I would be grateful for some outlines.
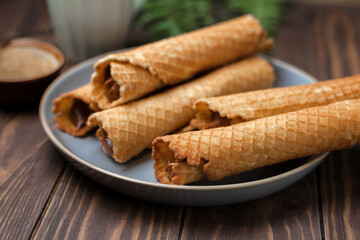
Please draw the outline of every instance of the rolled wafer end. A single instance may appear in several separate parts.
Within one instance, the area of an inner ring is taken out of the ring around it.
[[[86,123],[87,119],[90,114],[99,110],[96,104],[92,102],[90,98],[91,88],[90,84],[84,86],[69,92],[63,94],[54,100],[54,104],[52,110],[53,113],[56,114],[55,119],[58,128],[63,131],[75,136],[83,136],[94,127],[87,126]]]
[[[120,122],[119,117],[112,109],[108,109],[110,110],[106,110],[92,114],[88,119],[87,124],[89,127],[93,127],[98,126],[99,128],[96,133],[96,136],[99,140],[101,144],[101,147],[106,154],[113,158],[116,162],[123,163],[127,161],[138,153],[134,146],[133,142],[127,145],[122,143],[124,138],[120,137],[121,133],[118,129],[114,128],[114,125],[119,125]]]
[[[207,103],[200,100],[196,102],[195,107],[197,111],[195,118],[191,120],[190,125],[192,127],[196,129],[207,129],[226,126],[243,122],[245,121],[241,118],[243,117],[228,118],[227,116],[221,115],[221,113],[212,111]]]
[[[263,38],[260,38],[260,41],[258,47],[256,51],[253,55],[255,55],[262,52],[266,52],[270,50],[273,47],[274,43],[274,39],[272,38],[267,38],[266,40],[267,35],[266,32],[263,32]]]
[[[108,109],[125,103],[141,97],[154,90],[163,86],[164,84],[154,76],[145,68],[130,64],[128,59],[126,57],[118,55],[110,55],[99,61],[94,65],[95,71],[92,76],[91,79],[93,87],[92,92],[92,99],[103,109]]]
[[[198,166],[194,166],[187,164],[187,159],[179,159],[175,151],[169,147],[170,142],[166,140],[166,137],[159,137],[154,140],[152,145],[153,149],[152,153],[152,157],[155,161],[154,167],[155,171],[155,176],[161,183],[170,184],[182,185],[204,179],[206,178],[201,169],[201,164]]]
[[[101,120],[95,112],[94,114],[93,114],[89,117],[87,122],[87,126],[92,127],[99,126],[98,130],[96,132],[96,136],[99,140],[101,142],[101,146],[104,152],[109,156],[114,158],[114,153],[112,136],[111,132],[106,128],[108,127],[104,125]],[[118,161],[118,160],[116,158],[115,160]],[[119,162],[123,162],[121,161],[119,161]]]

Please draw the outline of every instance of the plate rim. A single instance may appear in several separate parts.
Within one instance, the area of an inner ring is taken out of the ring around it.
[[[50,96],[48,96],[52,89],[60,83],[65,78],[69,75],[88,65],[95,60],[100,58],[105,55],[122,51],[126,51],[128,49],[120,49],[109,53],[105,53],[83,61],[69,68],[52,82],[44,92],[39,105],[39,116],[42,127],[52,143],[65,155],[80,164],[94,171],[115,179],[145,186],[169,190],[203,191],[226,190],[236,190],[268,184],[281,180],[306,170],[312,166],[317,165],[328,156],[329,152],[321,153],[323,154],[311,155],[315,157],[308,162],[289,171],[273,176],[253,181],[238,183],[218,185],[193,186],[185,185],[179,185],[165,184],[158,182],[156,183],[129,177],[114,173],[97,166],[88,162],[82,158],[76,155],[64,146],[56,137],[50,126],[46,120],[45,109],[45,104]],[[312,82],[318,82],[317,79],[308,73],[290,64],[275,58],[267,56],[271,63],[275,63],[280,66],[288,69],[306,77]]]

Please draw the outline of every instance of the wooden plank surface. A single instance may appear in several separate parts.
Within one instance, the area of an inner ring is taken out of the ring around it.
[[[304,25],[310,26],[306,35],[306,40],[310,45],[310,50],[306,52],[307,57],[309,60],[310,71],[324,79],[337,78],[360,73],[360,37],[359,33],[360,25],[359,7],[355,8],[342,8],[328,7],[326,8],[316,8],[311,11],[307,10],[307,17],[303,19]],[[360,211],[359,207],[360,199],[360,177],[359,173],[360,169],[360,154],[359,145],[353,149],[335,152],[331,154],[329,159],[325,163],[321,165],[319,174],[321,203],[320,209],[322,214],[321,218],[324,223],[323,229],[325,239],[360,239]]]
[[[359,33],[360,19],[358,14],[359,8],[337,8],[333,7],[319,8],[304,9],[307,15],[303,19],[303,26],[309,26],[304,34],[307,45],[306,54],[308,71],[321,79],[325,79],[336,78],[360,73],[360,64],[359,60],[360,52],[360,37]],[[357,148],[349,150],[338,151],[330,155],[330,157],[320,168],[320,172],[318,178],[320,182],[321,212],[321,219],[324,223],[323,229],[325,239],[360,239],[360,234],[359,229],[360,223],[359,212],[359,200],[360,178],[358,173],[360,168],[360,162],[356,160],[360,159],[360,153]]]
[[[37,118],[37,109],[32,109],[18,113],[1,110],[0,116],[10,116],[9,118],[1,117],[0,142],[0,211],[1,215],[0,220],[0,239],[14,239],[14,235],[18,239],[25,239],[30,236],[37,221],[41,214],[55,184],[65,164],[63,159],[50,142],[43,131]]]
[[[23,34],[27,37],[34,37],[41,38],[45,36],[46,38],[51,33],[50,39],[54,40],[51,30],[51,25],[44,0],[4,0],[0,2],[0,7],[1,11],[0,18],[0,39],[12,36],[18,34]]]
[[[359,177],[360,166],[359,162],[360,156],[360,150],[358,146],[357,148],[333,153],[330,157],[329,162],[321,167],[320,177],[321,181],[321,192],[323,208],[324,228],[326,239],[360,239],[360,211],[359,207],[360,197],[360,175]]]
[[[297,183],[282,191],[267,197],[253,201],[230,206],[203,208],[187,208],[186,213],[182,236],[181,234],[182,239],[321,239],[318,211],[318,201],[316,187],[316,180],[314,172]]]
[[[10,108],[4,109],[4,106],[0,108],[0,230],[0,239],[26,239],[30,237],[43,211],[52,192],[56,182],[63,169],[65,162],[53,145],[48,139],[41,126],[38,117],[38,112],[37,105],[31,108],[27,107]],[[45,5],[43,1],[36,0],[22,1],[17,0],[13,1],[6,0],[0,2],[0,38],[8,37],[13,34],[22,33],[36,33],[40,32],[45,33],[51,29]],[[54,36],[42,36],[41,37],[50,39]]]
[[[176,239],[179,233],[183,212],[183,207],[174,207],[143,201],[115,192],[97,184],[69,166],[60,181],[50,204],[39,227],[34,235],[34,239],[144,239]]]

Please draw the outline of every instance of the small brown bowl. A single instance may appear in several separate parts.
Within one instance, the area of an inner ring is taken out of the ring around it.
[[[27,105],[33,103],[38,102],[47,86],[59,75],[61,69],[64,65],[65,60],[64,56],[60,50],[56,47],[48,43],[42,41],[31,39],[21,38],[23,39],[16,39],[12,40],[8,43],[6,47],[11,46],[20,46],[37,48],[48,52],[54,55],[58,63],[57,67],[52,71],[46,74],[35,76],[35,77],[19,79],[0,79],[0,105],[6,106],[11,105]]]

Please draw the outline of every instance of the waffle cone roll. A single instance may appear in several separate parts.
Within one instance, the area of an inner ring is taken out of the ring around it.
[[[360,141],[360,99],[355,99],[335,103],[319,107],[309,108],[297,111],[254,120],[229,126],[160,137],[156,138],[153,143],[153,151],[152,156],[156,161],[154,165],[156,177],[160,182],[170,184],[185,184],[202,179],[215,180],[257,168],[282,162],[288,160],[351,147]]]
[[[200,98],[264,88],[272,86],[274,79],[274,74],[272,66],[264,59],[254,57],[237,62],[214,71],[195,80],[178,86],[158,94],[133,102],[100,112],[95,113],[89,117],[88,123],[91,127],[99,124],[100,128],[97,133],[98,138],[102,141],[103,150],[119,162],[124,162],[136,155],[151,144],[156,137],[170,133],[186,125],[194,115],[195,111],[192,107],[195,101]],[[109,152],[109,144],[106,144],[110,139],[112,147]]]
[[[108,55],[104,58],[99,60],[94,66],[95,71],[92,76],[93,92],[93,100],[98,103],[99,107],[103,109],[107,109],[139,98],[165,85],[172,85],[189,79],[199,72],[219,66],[225,63],[231,62],[243,57],[255,54],[270,49],[273,44],[273,39],[266,39],[266,33],[263,29],[258,20],[250,15],[246,15],[235,19],[174,37],[166,39],[142,46],[130,51],[117,54]]]
[[[100,109],[91,101],[91,83],[83,86],[69,92],[63,94],[54,100],[54,104],[52,110],[53,113],[56,114],[55,119],[57,126],[60,130],[65,131],[75,136],[83,136],[93,128],[86,125],[87,115]]]
[[[224,96],[200,99],[195,104],[197,112],[196,118],[191,121],[191,126],[198,129],[204,129],[229,125],[275,115],[278,114],[302,109],[311,107],[320,106],[344,100],[360,98],[360,75],[355,75],[350,77],[325,81],[317,83],[290,87],[274,88]]]

